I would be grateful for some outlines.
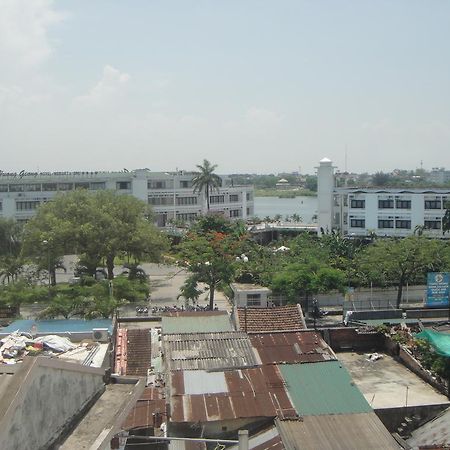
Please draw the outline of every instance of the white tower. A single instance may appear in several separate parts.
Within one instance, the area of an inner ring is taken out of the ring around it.
[[[333,199],[334,177],[334,168],[331,160],[327,158],[322,158],[317,169],[318,193],[318,235],[321,236],[321,228],[326,232],[332,230],[333,208]]]

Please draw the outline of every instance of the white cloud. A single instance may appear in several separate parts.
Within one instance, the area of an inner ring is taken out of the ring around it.
[[[119,70],[109,65],[106,65],[103,70],[102,78],[87,94],[75,98],[74,102],[76,106],[88,107],[93,106],[101,106],[108,104],[122,93],[130,78],[129,74],[120,72]]]
[[[51,26],[63,21],[67,14],[54,10],[54,0],[0,0],[0,61],[2,61],[0,67],[12,65],[26,67],[37,65],[45,61],[51,54],[53,50],[53,44],[48,35],[48,30]]]

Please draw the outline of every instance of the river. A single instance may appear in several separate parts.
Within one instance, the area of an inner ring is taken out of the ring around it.
[[[312,223],[312,219],[313,215],[317,214],[317,197],[305,196],[301,196],[293,198],[263,197],[254,197],[254,207],[255,215],[261,219],[267,216],[273,218],[275,215],[280,214],[284,220],[286,216],[297,214],[301,216],[304,223]]]

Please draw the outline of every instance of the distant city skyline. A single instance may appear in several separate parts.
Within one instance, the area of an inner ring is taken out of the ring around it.
[[[312,174],[322,157],[330,158],[339,170],[359,173],[421,168],[450,167],[450,49],[450,2],[409,0],[387,1],[352,0],[335,2],[297,0],[273,1],[152,1],[114,2],[103,0],[0,0],[0,129],[1,169],[5,172],[33,171],[121,170],[147,167],[153,171],[192,170],[206,158],[218,166],[217,173],[277,173],[297,171]]]

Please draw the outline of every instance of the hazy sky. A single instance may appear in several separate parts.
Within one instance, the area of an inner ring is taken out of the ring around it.
[[[348,171],[374,171],[408,168],[444,166],[450,169],[450,2],[446,0],[306,0],[219,0],[215,1],[125,0],[0,0],[0,171],[91,170],[115,170],[147,167],[154,170],[192,169],[205,158],[218,165],[218,173],[245,172],[274,173],[297,170],[312,173],[320,158],[327,156],[343,171],[346,151]]]

